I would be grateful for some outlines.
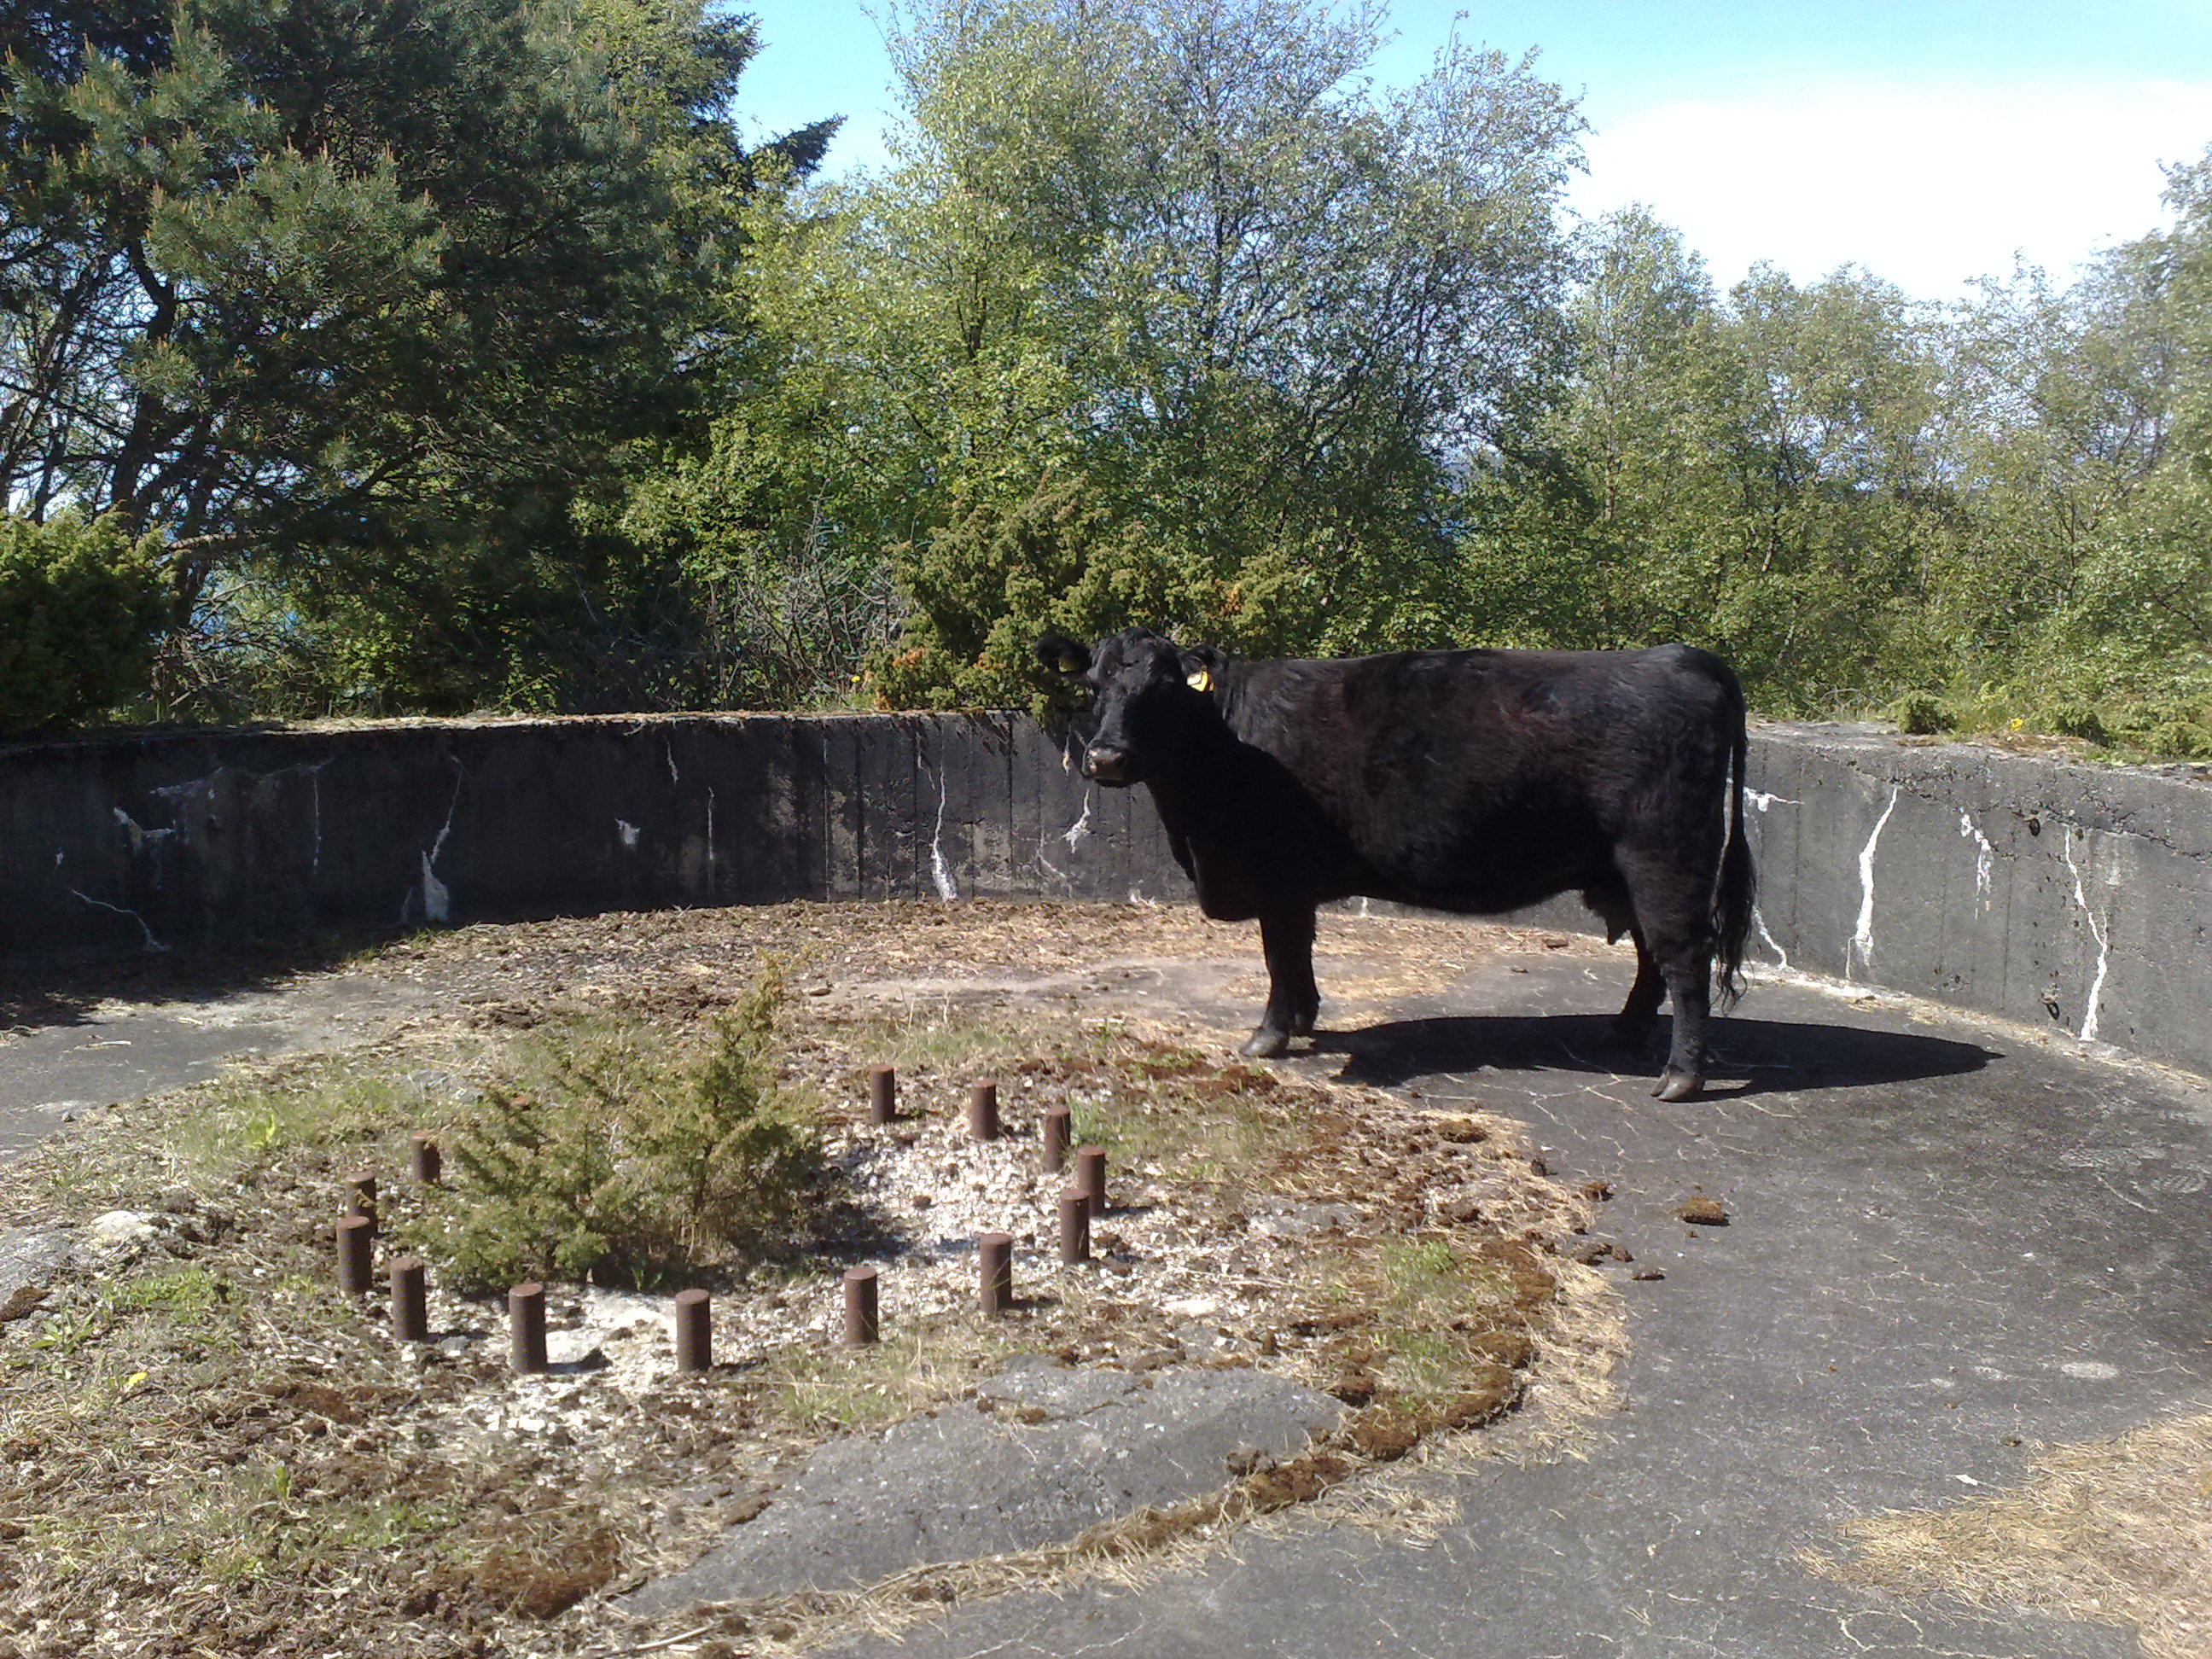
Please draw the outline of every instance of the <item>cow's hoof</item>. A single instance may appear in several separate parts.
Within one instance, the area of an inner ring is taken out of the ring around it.
[[[1244,1056],[1255,1058],[1273,1058],[1281,1056],[1288,1051],[1290,1040],[1287,1034],[1263,1027],[1255,1031],[1242,1047],[1240,1052]]]
[[[1671,1103],[1694,1099],[1701,1091],[1704,1080],[1699,1075],[1678,1072],[1670,1068],[1663,1073],[1651,1092],[1654,1097],[1662,1101]]]

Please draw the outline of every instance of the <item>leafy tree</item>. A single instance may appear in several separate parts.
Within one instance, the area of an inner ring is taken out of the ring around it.
[[[232,619],[297,618],[287,643],[403,707],[550,698],[623,643],[628,609],[650,610],[655,577],[625,567],[628,548],[576,533],[570,505],[606,475],[611,447],[682,418],[690,389],[681,365],[712,349],[699,317],[758,160],[736,142],[726,106],[753,41],[743,22],[707,17],[698,0],[125,0],[19,8],[0,35],[0,489],[33,520],[70,506],[163,533],[171,641],[225,647]],[[828,136],[817,126],[774,149],[777,166],[811,165]],[[172,695],[189,692],[191,678],[173,660]]]
[[[147,689],[162,610],[150,540],[135,544],[112,520],[89,523],[64,513],[41,525],[12,515],[0,516],[0,733],[17,733],[94,720],[128,703]]]
[[[1528,66],[1454,45],[1416,88],[1377,98],[1358,76],[1378,45],[1374,9],[1329,15],[1305,0],[944,0],[908,15],[891,40],[910,119],[886,174],[812,194],[804,212],[753,243],[741,301],[775,355],[732,386],[710,457],[672,469],[721,491],[757,547],[829,544],[848,569],[865,568],[887,549],[910,611],[900,639],[875,659],[878,690],[891,702],[996,701],[1030,691],[1024,636],[1046,622],[1176,622],[1248,649],[1327,649],[1439,638],[1454,605],[1454,458],[1516,418],[1557,342],[1553,302],[1564,267],[1553,210],[1581,125],[1569,101]]]
[[[1923,603],[1930,538],[1943,531],[1945,489],[1932,439],[1941,366],[1929,319],[1890,287],[1848,269],[1805,288],[1761,267],[1723,300],[1674,232],[1635,210],[1594,226],[1583,250],[1583,276],[1567,309],[1575,335],[1569,375],[1533,443],[1482,479],[1469,549],[1474,634],[1502,642],[1620,648],[1676,639],[1705,644],[1732,658],[1771,708],[1818,708],[1868,695],[1900,672],[1888,659],[1899,615]]]
[[[1579,276],[1564,311],[1572,344],[1553,403],[1518,444],[1493,453],[1470,478],[1467,632],[1488,643],[1613,648],[1674,636],[1687,617],[1711,605],[1711,578],[1719,566],[1709,550],[1710,534],[1735,501],[1724,458],[1739,435],[1741,362],[1728,349],[1723,307],[1702,263],[1674,232],[1638,209],[1587,227],[1575,248]]]
[[[2045,627],[2038,665],[2059,693],[2051,715],[2094,738],[2118,737],[2160,752],[2212,757],[2212,152],[2203,161],[2172,172],[2166,198],[2176,217],[2172,228],[2117,249],[2087,288],[2085,325],[2075,334],[2064,381],[2075,440],[2069,457],[2090,487],[2070,489],[2063,557],[2051,559],[2068,580]]]

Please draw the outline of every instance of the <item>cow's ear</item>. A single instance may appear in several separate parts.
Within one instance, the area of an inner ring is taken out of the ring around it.
[[[1035,648],[1037,659],[1047,671],[1066,678],[1086,673],[1091,664],[1091,653],[1088,647],[1061,635],[1054,634],[1041,637]]]
[[[1210,646],[1200,646],[1182,651],[1180,659],[1187,684],[1193,689],[1203,692],[1213,691],[1218,683],[1220,671],[1225,665],[1226,659],[1223,653]]]

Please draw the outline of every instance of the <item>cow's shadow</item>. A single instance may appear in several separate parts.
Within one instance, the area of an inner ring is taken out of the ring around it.
[[[1664,1053],[1668,1021],[1661,1019],[1650,1042],[1629,1044],[1613,1038],[1609,1015],[1578,1014],[1457,1016],[1392,1021],[1356,1030],[1316,1031],[1314,1053],[1344,1056],[1340,1080],[1389,1088],[1440,1073],[1476,1072],[1566,1072],[1626,1076],[1656,1075]],[[1972,1042],[1845,1025],[1731,1018],[1715,1021],[1709,1070],[1712,1093],[1738,1095],[1893,1084],[1978,1072],[2002,1055]]]

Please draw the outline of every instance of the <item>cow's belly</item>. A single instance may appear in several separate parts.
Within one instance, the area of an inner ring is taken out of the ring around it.
[[[1236,864],[1209,869],[1202,864],[1193,872],[1200,910],[1212,921],[1247,921],[1282,908],[1359,896],[1464,915],[1497,915],[1523,908],[1560,894],[1617,880],[1607,867],[1578,864],[1547,868],[1481,872],[1462,868],[1437,870],[1416,863],[1393,867],[1371,863],[1332,872],[1330,878],[1311,881],[1253,879],[1250,871]]]
[[[1492,817],[1487,821],[1444,820],[1405,830],[1336,819],[1318,826],[1245,818],[1193,836],[1170,830],[1170,846],[1195,884],[1201,910],[1215,921],[1244,921],[1311,904],[1360,896],[1463,914],[1493,915],[1519,909],[1566,891],[1617,883],[1609,843],[1589,821]]]
[[[1499,872],[1483,878],[1470,878],[1464,875],[1434,876],[1423,872],[1395,875],[1382,871],[1355,893],[1340,896],[1363,896],[1458,914],[1491,915],[1524,908],[1565,892],[1582,890],[1607,880],[1607,872],[1579,868],[1541,872]]]

